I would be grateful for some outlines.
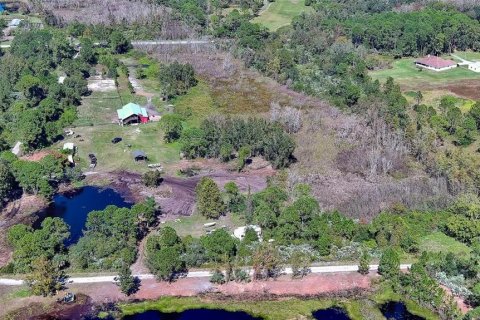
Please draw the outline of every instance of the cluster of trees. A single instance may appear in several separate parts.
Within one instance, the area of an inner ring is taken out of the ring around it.
[[[72,123],[76,117],[75,107],[80,103],[80,98],[88,92],[86,79],[90,68],[89,63],[81,58],[73,60],[75,51],[68,41],[65,32],[56,30],[34,30],[22,32],[16,36],[8,53],[0,59],[0,138],[12,145],[16,141],[23,141],[25,149],[30,150],[48,145],[60,136],[64,127]],[[63,68],[68,77],[63,84],[58,83],[58,79],[54,70],[59,67]]]
[[[190,236],[181,239],[172,227],[164,227],[155,235],[148,237],[146,249],[147,263],[150,271],[156,275],[159,280],[172,281],[181,276],[190,268],[200,266],[206,263],[218,268],[212,277],[211,281],[217,283],[223,283],[227,281],[249,281],[250,277],[243,267],[252,264],[254,271],[254,278],[259,279],[275,277],[280,275],[287,260],[281,254],[276,244],[260,243],[256,232],[252,229],[247,229],[245,236],[242,240],[235,239],[226,229],[219,229],[198,239]],[[293,257],[302,271],[311,261],[301,260],[303,256]],[[224,268],[226,272],[221,271]]]
[[[51,154],[46,156],[39,161],[31,161],[19,159],[10,152],[6,151],[0,154],[0,206],[13,199],[21,192],[28,194],[40,195],[48,199],[54,194],[60,182],[75,181],[80,180],[82,176],[78,169],[68,167],[65,155],[61,154]]]
[[[382,52],[389,52],[399,57],[406,56],[415,56],[429,54],[440,54],[446,52],[452,52],[456,49],[463,50],[469,49],[476,50],[480,49],[480,39],[478,35],[480,30],[479,22],[462,13],[455,10],[435,9],[427,9],[422,11],[406,12],[392,12],[375,14],[353,18],[347,23],[353,43],[357,45],[362,44]]]
[[[176,62],[166,65],[162,65],[159,71],[159,78],[162,90],[163,95],[167,98],[172,98],[181,95],[186,94],[190,88],[195,86],[198,82],[195,77],[195,73],[193,67],[189,64],[182,64]]]
[[[115,206],[108,206],[105,210],[99,211],[93,211],[88,214],[84,234],[77,243],[70,248],[69,253],[70,262],[73,267],[81,269],[112,270],[121,268],[124,264],[129,265],[135,261],[137,250],[137,241],[143,237],[148,228],[155,222],[157,213],[154,200],[150,198],[145,202],[134,205],[132,208],[119,208]]]
[[[211,117],[204,120],[199,127],[183,128],[182,119],[179,115],[174,114],[164,116],[160,122],[160,126],[164,134],[164,141],[169,142],[179,140],[181,144],[181,150],[184,156],[189,159],[201,157],[208,157],[219,158],[223,161],[227,162],[233,159],[237,152],[237,170],[242,170],[249,157],[258,155],[262,156],[276,168],[282,168],[288,166],[293,159],[295,144],[293,139],[278,122],[272,122],[259,118],[242,119],[219,116]]]
[[[89,212],[83,237],[75,244],[67,248],[64,242],[70,237],[69,226],[61,218],[46,218],[38,228],[34,229],[29,226],[22,224],[15,225],[8,230],[7,239],[10,245],[14,248],[13,262],[0,270],[4,272],[28,274],[27,282],[31,287],[34,294],[45,295],[53,294],[57,290],[61,288],[66,278],[65,271],[69,268],[80,270],[119,270],[119,278],[118,282],[122,292],[128,295],[135,292],[138,288],[139,282],[131,274],[128,267],[135,261],[138,241],[145,235],[149,227],[155,224],[157,212],[156,205],[152,197],[145,201],[134,205],[130,208],[119,208],[115,206],[108,206],[105,210]]]
[[[316,11],[296,17],[291,26],[272,33],[250,22],[248,15],[235,10],[222,17],[212,25],[214,35],[221,37],[227,37],[235,40],[235,54],[243,60],[247,66],[252,66],[268,76],[297,90],[309,94],[326,98],[341,108],[346,108],[366,118],[366,122],[375,133],[374,144],[383,141],[381,147],[372,147],[377,150],[371,153],[372,145],[365,149],[375,161],[361,165],[368,169],[361,172],[389,174],[396,170],[389,168],[378,169],[384,166],[374,152],[383,153],[397,169],[405,165],[405,156],[409,153],[424,165],[428,174],[446,180],[449,191],[456,195],[471,188],[478,189],[479,181],[478,171],[480,163],[469,151],[456,147],[471,145],[477,137],[480,107],[476,106],[470,112],[462,113],[451,98],[444,98],[438,108],[421,105],[421,94],[412,109],[399,88],[391,78],[383,85],[368,76],[368,70],[378,68],[378,61],[370,54],[372,50],[399,57],[404,56],[446,52],[456,49],[478,49],[478,21],[470,18],[473,8],[469,6],[468,12],[461,13],[452,6],[438,3],[418,7],[414,10],[392,10],[399,6],[412,4],[414,1],[341,1],[320,0],[311,2]],[[396,142],[379,137],[389,131]],[[444,142],[451,140],[453,145]]]
[[[279,124],[270,122],[264,119],[258,118],[241,119],[237,118],[228,118],[219,116],[206,119],[202,123],[199,128],[190,128],[186,129],[182,132],[180,140],[184,156],[188,158],[207,157],[221,158],[229,161],[233,156],[234,152],[238,152],[239,156],[239,170],[242,169],[247,157],[258,155],[262,156],[276,168],[282,168],[288,166],[292,160],[295,144],[292,137],[286,133]]]

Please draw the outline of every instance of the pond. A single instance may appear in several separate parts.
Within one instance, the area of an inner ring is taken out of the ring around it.
[[[0,13],[4,12],[5,10],[4,4],[0,2]]]
[[[384,315],[386,319],[401,320],[425,320],[423,317],[417,316],[410,313],[407,309],[405,304],[401,302],[389,301],[391,302],[386,303],[381,306],[381,311],[383,315]]]
[[[350,320],[350,319],[344,310],[340,308],[327,308],[329,309],[318,310],[312,313],[312,315],[314,319],[321,320]]]
[[[141,313],[129,316],[125,316],[122,320],[227,320],[263,320],[260,318],[256,318],[252,316],[245,312],[231,312],[223,310],[195,309],[191,309],[180,313],[163,313],[159,311],[148,311]]]
[[[66,246],[76,243],[81,236],[84,228],[88,213],[95,210],[103,210],[109,205],[114,205],[118,207],[131,207],[132,203],[127,202],[119,193],[112,189],[104,189],[91,186],[87,186],[68,193],[54,195],[52,204],[44,211],[44,217],[58,217],[63,219],[70,227],[71,236],[65,243]],[[34,228],[39,228],[42,218],[34,224]]]

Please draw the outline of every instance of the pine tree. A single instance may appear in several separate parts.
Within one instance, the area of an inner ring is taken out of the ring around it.
[[[216,184],[212,179],[207,177],[203,177],[198,184],[196,188],[197,204],[197,211],[202,215],[209,218],[218,219],[221,215],[225,213],[226,209],[222,199],[220,190]]]
[[[62,271],[58,270],[49,260],[42,256],[34,261],[32,265],[32,271],[26,278],[26,282],[30,287],[33,294],[38,295],[46,296],[55,294],[58,289],[59,291],[62,287],[62,279],[65,277]]]
[[[369,272],[369,266],[371,259],[371,258],[367,251],[365,250],[364,250],[360,258],[358,269],[358,272],[363,275],[367,275]]]
[[[136,278],[132,276],[132,273],[130,269],[127,265],[123,265],[118,276],[118,284],[122,292],[123,293],[128,296],[138,291],[138,282]]]

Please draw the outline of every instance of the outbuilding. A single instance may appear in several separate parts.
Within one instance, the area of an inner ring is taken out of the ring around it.
[[[8,23],[8,27],[12,28],[16,28],[20,26],[20,25],[23,20],[24,19],[20,19],[16,18],[14,19],[13,19]]]
[[[23,143],[19,141],[18,140],[13,148],[12,148],[11,152],[15,155],[19,157],[23,155],[23,149],[22,147]]]
[[[428,55],[428,56],[415,60],[415,65],[419,67],[434,71],[443,71],[451,69],[457,67],[457,63],[455,61],[441,58],[442,57]]]
[[[147,160],[147,156],[145,152],[141,150],[136,150],[132,152],[132,153],[134,160],[138,162],[139,161],[143,161]]]
[[[122,126],[127,124],[136,123],[146,123],[150,120],[146,108],[141,107],[137,104],[133,103],[129,103],[116,111],[117,113],[119,122]]]
[[[262,240],[261,235],[261,227],[257,225],[246,225],[248,226],[244,226],[236,228],[233,233],[234,237],[239,238],[237,239],[243,240],[244,237],[247,229],[252,229],[256,232],[258,237],[260,241]]]

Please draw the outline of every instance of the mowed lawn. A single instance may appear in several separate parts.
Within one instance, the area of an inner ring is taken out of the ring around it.
[[[460,256],[470,256],[471,249],[466,245],[448,236],[441,232],[435,232],[429,235],[428,235],[421,239],[420,244],[420,251],[437,252],[442,252],[446,253],[450,252]]]
[[[480,80],[480,73],[476,73],[467,69],[464,67],[459,67],[446,71],[438,72],[417,68],[414,63],[415,58],[406,58],[393,61],[392,68],[371,72],[370,74],[373,79],[377,79],[383,83],[388,77],[392,77],[397,82],[403,86],[412,90],[418,88],[440,86],[467,80]]]
[[[77,147],[77,152],[75,160],[81,168],[87,169],[89,164],[88,154],[92,153],[98,158],[97,167],[92,171],[107,172],[117,170],[124,170],[138,172],[144,172],[148,170],[147,163],[160,163],[166,168],[180,160],[180,147],[179,142],[168,144],[163,141],[163,134],[158,123],[152,123],[128,126],[120,126],[117,122],[117,109],[130,102],[142,105],[146,104],[146,98],[130,93],[128,89],[125,75],[121,75],[118,79],[120,89],[107,92],[94,92],[89,96],[83,98],[82,103],[78,108],[78,118],[71,128],[75,132],[74,136],[67,137],[52,147],[60,150],[65,142],[73,142]],[[142,150],[147,154],[148,162],[134,162],[132,155],[133,150]],[[110,141],[116,137],[123,138],[121,142],[114,144]],[[163,105],[156,105],[159,111],[163,110]]]
[[[275,2],[269,3],[268,8],[264,11],[257,17],[252,20],[252,22],[259,23],[263,25],[272,31],[276,30],[283,26],[290,24],[293,18],[299,15],[303,12],[313,11],[314,10],[310,7],[305,6],[305,0],[275,0]]]

